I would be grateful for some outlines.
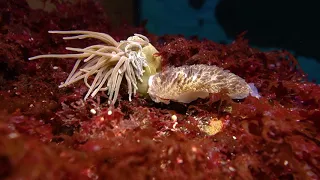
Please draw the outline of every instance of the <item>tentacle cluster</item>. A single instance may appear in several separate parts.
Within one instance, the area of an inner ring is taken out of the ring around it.
[[[109,103],[114,104],[117,99],[121,83],[124,77],[126,79],[128,88],[129,100],[135,95],[138,89],[137,84],[143,81],[142,79],[145,69],[148,65],[146,57],[142,49],[150,44],[148,38],[140,34],[135,34],[127,39],[119,42],[115,41],[111,36],[107,34],[89,31],[49,31],[49,33],[58,34],[74,34],[75,36],[64,37],[63,39],[68,40],[77,39],[94,38],[102,41],[105,44],[94,45],[84,48],[85,49],[68,47],[65,49],[79,53],[73,54],[53,54],[41,55],[29,58],[29,60],[44,58],[72,58],[77,60],[73,68],[65,82],[58,87],[64,87],[83,79],[85,84],[89,89],[84,98],[86,100],[89,96],[93,97],[100,91],[108,91],[109,99]]]

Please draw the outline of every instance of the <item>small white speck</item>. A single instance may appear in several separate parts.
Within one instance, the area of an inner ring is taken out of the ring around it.
[[[224,161],[219,162],[223,165],[225,165],[227,163]]]
[[[160,166],[161,169],[165,169],[166,166],[163,162]]]
[[[229,169],[229,170],[233,172],[237,170],[236,169],[230,166]]]
[[[96,145],[93,147],[94,152],[95,151],[98,151],[102,148],[100,146]]]
[[[194,146],[190,149],[192,149],[192,152],[197,152],[197,148]]]
[[[285,167],[286,166],[287,166],[289,162],[286,160],[284,162]]]
[[[7,136],[11,139],[13,139],[18,137],[20,135],[17,133],[11,133]]]
[[[273,148],[272,151],[273,152],[277,152],[279,150],[277,148]]]
[[[110,115],[112,115],[112,111],[110,110],[108,110],[107,114]]]
[[[173,129],[176,129],[176,127],[178,123],[179,122],[175,122],[173,126]]]
[[[179,158],[177,158],[177,163],[179,164],[183,163],[183,159]]]
[[[35,106],[32,104],[29,105],[30,109],[31,108]]]
[[[90,113],[95,114],[96,114],[96,110],[94,109],[90,109]]]
[[[237,138],[236,136],[232,136],[235,141]]]
[[[53,69],[56,70],[59,68],[57,66],[53,66]]]
[[[171,155],[173,152],[174,150],[171,146],[168,150],[168,155]]]
[[[176,115],[172,115],[171,118],[174,122],[175,121],[177,120],[177,116]]]

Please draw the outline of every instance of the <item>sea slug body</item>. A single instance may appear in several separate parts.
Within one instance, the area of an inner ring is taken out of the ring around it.
[[[228,89],[228,95],[233,99],[242,99],[246,97],[250,94],[258,98],[260,97],[256,89],[253,84],[248,84],[245,80],[238,76],[220,67],[199,64],[197,65],[186,66],[176,67],[171,67],[165,70],[150,77],[149,82],[148,81],[149,86],[148,93],[152,100],[156,102],[161,102],[167,104],[173,101],[185,103],[189,103],[199,98],[204,98],[208,97],[210,93],[217,93],[224,89]]]

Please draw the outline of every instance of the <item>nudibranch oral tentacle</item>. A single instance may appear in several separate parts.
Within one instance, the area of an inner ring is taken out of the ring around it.
[[[217,93],[224,89],[228,89],[228,95],[233,99],[242,99],[252,94],[258,98],[257,89],[254,93],[251,86],[245,80],[238,76],[220,67],[200,64],[196,65],[176,67],[171,67],[162,72],[156,74],[150,77],[149,82],[148,81],[149,86],[148,93],[152,100],[156,102],[161,102],[167,104],[173,101],[184,103],[189,103],[199,98],[204,98],[208,97],[210,93]]]
[[[77,60],[72,70],[66,80],[60,87],[65,87],[82,80],[88,88],[88,91],[84,98],[86,100],[89,96],[93,97],[100,91],[108,91],[109,98],[109,102],[112,106],[116,102],[121,84],[123,79],[126,79],[127,83],[129,99],[137,92],[144,94],[147,92],[147,81],[149,77],[159,71],[161,58],[155,55],[159,52],[154,48],[147,37],[140,34],[135,34],[125,40],[118,42],[109,35],[104,33],[100,33],[91,31],[74,30],[72,31],[49,31],[49,33],[57,34],[72,35],[72,36],[62,38],[65,40],[80,39],[93,38],[101,41],[105,44],[93,45],[82,49],[78,48],[67,47],[66,50],[77,52],[77,54],[55,54],[39,55],[28,59],[33,60],[43,58],[72,58]]]

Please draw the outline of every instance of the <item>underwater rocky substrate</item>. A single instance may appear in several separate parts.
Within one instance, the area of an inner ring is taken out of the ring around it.
[[[293,56],[285,51],[262,52],[249,46],[246,40],[240,35],[238,39],[229,45],[218,44],[208,40],[188,39],[180,36],[168,35],[159,37],[148,33],[143,27],[131,27],[127,25],[112,27],[101,6],[94,1],[82,1],[78,3],[51,1],[56,8],[53,12],[31,9],[26,1],[11,1],[0,2],[0,40],[0,88],[0,178],[19,179],[174,179],[320,179],[320,173],[320,117],[320,86],[306,81],[306,76]],[[81,82],[65,88],[57,88],[66,79],[74,64],[74,60],[56,59],[47,59],[36,61],[27,61],[28,57],[49,53],[66,53],[65,46],[84,47],[97,42],[89,40],[63,41],[61,37],[48,34],[48,30],[75,30],[80,29],[108,33],[117,40],[125,39],[135,33],[145,34],[158,50],[163,60],[162,67],[198,64],[216,65],[226,69],[252,83],[258,88],[261,98],[249,97],[242,100],[231,100],[224,92],[213,94],[208,98],[194,101],[189,104],[173,103],[166,105],[156,103],[144,96],[138,94],[129,101],[127,96],[126,87],[122,86],[119,96],[112,114],[108,114],[107,96],[101,92],[94,98],[83,100],[88,88]]]

